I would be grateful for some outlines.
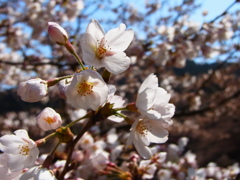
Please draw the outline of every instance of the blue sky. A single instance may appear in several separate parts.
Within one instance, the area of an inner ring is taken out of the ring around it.
[[[235,0],[201,0],[202,4],[201,11],[197,11],[191,19],[196,21],[201,22],[205,21],[206,22],[210,21],[215,18],[215,17],[219,15],[224,11],[225,11],[227,7],[231,5]],[[231,8],[230,11],[238,9],[240,9],[240,3],[236,4]],[[202,11],[203,11],[206,10],[208,11],[208,15],[205,17],[202,16]]]

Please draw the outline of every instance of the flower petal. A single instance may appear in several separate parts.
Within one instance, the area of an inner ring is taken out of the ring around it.
[[[25,162],[27,158],[27,156],[23,156],[18,154],[9,154],[8,157],[9,157],[8,161],[8,165],[11,171],[14,171],[12,172],[23,170],[21,169],[25,168]]]
[[[105,38],[107,40],[107,44],[111,49],[111,51],[125,51],[130,44],[133,39],[134,35],[134,31],[133,30],[129,30],[125,31],[126,27],[126,25],[124,24],[120,24],[118,28],[112,29],[110,30],[106,33]]]
[[[161,117],[161,115],[158,111],[150,109],[151,110],[146,111],[146,114],[145,115],[150,119],[160,119]]]
[[[156,103],[154,103],[158,105],[159,104],[163,105],[168,104],[169,100],[170,100],[171,96],[168,92],[167,94],[167,91],[160,87],[158,87],[156,93],[156,97],[160,97],[158,98],[156,98]]]
[[[135,142],[134,140],[134,145],[137,151],[143,158],[148,159],[152,156],[152,153],[150,149],[146,146],[141,143]]]
[[[130,58],[126,56],[127,55],[123,52],[118,52],[113,55],[111,56],[105,56],[104,60],[103,61],[105,68],[110,72],[114,74],[119,74],[123,72],[130,66],[131,62]]]
[[[101,98],[99,94],[95,92],[92,92],[91,94],[86,97],[86,104],[89,104],[90,108],[95,111],[100,107],[98,106],[100,106],[104,103],[102,103],[100,98]]]
[[[14,135],[15,133],[17,137],[18,136],[20,138],[29,139],[29,136],[27,131],[23,129],[19,129],[19,130],[14,131]]]
[[[138,94],[136,101],[136,105],[139,109],[141,112],[141,110],[146,111],[154,105],[154,101],[156,97],[155,98],[156,90],[157,89],[153,89],[149,88],[144,91]]]
[[[87,33],[85,33],[82,38],[81,48],[82,48],[83,57],[83,61],[87,64],[93,66],[95,66],[97,68],[103,67],[104,66],[102,61],[96,57],[97,45],[98,42],[96,40],[91,34]]]
[[[152,74],[150,74],[143,82],[140,87],[138,91],[138,93],[140,93],[146,89],[147,88],[151,88],[153,89],[158,88],[158,77],[157,79],[156,75]]]
[[[0,150],[4,152],[5,153],[14,154],[18,154],[18,151],[17,153],[16,148],[17,150],[19,145],[25,145],[24,141],[20,138],[15,135],[5,135],[0,138]]]
[[[147,137],[150,142],[157,143],[165,143],[168,139],[168,131],[162,126],[161,121],[155,120],[149,120],[148,127],[149,125],[149,129],[151,129],[148,134]]]
[[[91,24],[90,22],[86,30],[86,34],[87,33],[91,34],[93,38],[95,41],[96,43],[98,39],[99,41],[103,38],[105,33],[98,21],[94,19],[93,18]]]

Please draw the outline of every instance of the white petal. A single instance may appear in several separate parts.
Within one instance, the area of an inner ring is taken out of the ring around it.
[[[135,132],[134,135],[134,142],[142,143],[146,146],[149,146],[150,144],[150,142],[147,136],[148,135],[142,135],[137,132]]]
[[[8,165],[11,171],[14,171],[12,172],[23,170],[21,169],[25,168],[25,162],[27,158],[27,156],[23,156],[18,154],[9,154],[8,157],[9,157],[8,161]]]
[[[18,154],[18,146],[20,145],[24,145],[27,143],[25,142],[20,138],[15,135],[5,135],[0,138],[0,148],[3,152],[8,153],[14,154]]]
[[[136,105],[139,109],[140,111],[142,110],[146,111],[154,105],[155,96],[156,92],[156,89],[152,89],[148,88],[146,90],[138,94],[136,101]]]
[[[20,129],[15,131],[14,130],[14,134],[16,134],[16,136],[21,137],[19,138],[29,139],[28,132],[26,130]]]
[[[159,104],[164,105],[168,103],[170,99],[171,95],[167,93],[167,91],[160,87],[158,87],[156,93],[156,104]]]
[[[130,44],[133,39],[134,35],[134,31],[133,30],[129,30],[125,31],[126,27],[125,24],[120,24],[120,26],[118,28],[112,29],[106,33],[105,38],[107,40],[107,44],[111,49],[111,51],[125,51]]]
[[[154,88],[152,89],[158,88],[158,77],[157,79],[156,75],[152,74],[150,74],[143,82],[140,87],[138,91],[138,93],[140,93],[146,89],[147,88]]]
[[[42,169],[39,169],[35,175],[34,179],[39,180],[57,180],[49,170],[45,168],[40,168]]]
[[[39,169],[38,165],[37,167],[33,167],[29,169],[25,172],[24,172],[20,178],[18,179],[21,180],[28,180],[34,177],[34,176]]]
[[[102,105],[100,99],[101,101],[100,96],[97,92],[92,92],[90,95],[86,96],[86,104],[87,104],[90,106],[88,107],[95,111]],[[107,100],[107,95],[106,98]]]
[[[145,115],[150,119],[160,119],[161,118],[161,114],[157,111],[155,110],[150,110],[146,111],[146,114]]]
[[[155,120],[149,120],[148,126],[149,124],[149,129],[151,129],[148,134],[147,137],[150,142],[157,143],[165,143],[167,141],[168,137],[168,131],[162,126],[161,121]]]
[[[104,61],[103,59],[104,66],[108,71],[114,74],[119,74],[125,71],[130,65],[131,61],[129,57],[128,58],[124,52],[118,52],[113,55],[111,56],[105,56]]]
[[[173,117],[175,110],[175,106],[172,104],[167,104],[163,106],[161,105],[159,105],[155,106],[154,104],[154,109],[160,113],[161,114],[161,118],[164,119],[168,119]]]
[[[148,159],[152,156],[152,153],[150,149],[146,146],[141,143],[135,142],[134,141],[134,145],[137,151],[143,158]]]
[[[34,163],[38,157],[39,153],[39,151],[37,147],[35,147],[31,149],[29,154],[25,162],[25,167],[31,167]]]
[[[126,145],[131,145],[133,142],[133,132],[131,132],[127,140]]]
[[[83,55],[83,61],[87,64],[93,66],[97,68],[103,67],[104,66],[102,61],[96,57],[97,43],[99,42],[95,41],[95,40],[91,34],[87,33],[85,33],[83,39],[84,39],[82,43],[81,44],[82,51]]]
[[[98,39],[100,41],[104,36],[105,32],[104,34],[104,31],[98,21],[94,19],[93,18],[91,24],[90,22],[86,30],[86,34],[87,33],[91,34],[93,38],[95,41],[95,43]]]
[[[108,119],[114,122],[120,123],[120,122],[124,121],[124,118],[120,117],[119,117],[112,115],[113,116],[109,116]]]
[[[74,98],[76,99],[71,102],[72,105],[77,104],[73,107],[76,107],[81,108],[86,110],[89,109],[89,104],[85,102],[87,101],[85,96],[81,96],[79,95]]]

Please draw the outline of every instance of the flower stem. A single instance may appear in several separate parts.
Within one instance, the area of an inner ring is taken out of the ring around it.
[[[70,78],[74,75],[67,75],[69,76],[64,76],[52,79],[48,80],[47,83],[48,87],[54,86],[55,85],[60,81],[64,79]]]
[[[124,119],[128,124],[132,125],[133,124],[133,120],[123,114],[119,113],[114,114],[118,116],[119,116],[123,118],[124,118]]]
[[[74,47],[73,46],[68,39],[65,45],[64,45],[67,50],[74,56],[80,65],[83,70],[85,70],[85,68],[82,61],[78,55],[77,54]]]
[[[65,126],[65,128],[68,128],[75,124],[81,120],[87,118],[89,118],[92,113],[92,111],[89,112],[89,113],[82,117],[72,122]]]
[[[82,61],[78,55],[77,55],[75,51],[74,52],[72,55],[76,58],[76,59],[80,65],[83,70],[85,70],[85,66],[83,65]]]

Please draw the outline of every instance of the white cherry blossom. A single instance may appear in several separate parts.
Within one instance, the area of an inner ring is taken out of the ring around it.
[[[122,51],[125,51],[133,39],[134,35],[133,30],[126,30],[126,24],[120,24],[118,28],[112,29],[105,34],[104,30],[102,28],[97,20],[93,19],[91,23],[87,26],[86,33],[82,37],[82,45],[83,61],[87,64],[94,66],[97,68],[104,67],[110,72],[114,74],[118,74],[124,71],[130,66],[131,62],[130,58]]]
[[[47,95],[47,90],[48,90],[47,86],[47,82],[39,78],[35,78],[37,79],[31,79],[20,83],[19,87],[18,88],[18,94],[21,98],[23,101],[28,102],[37,102],[39,101]]]
[[[66,96],[68,103],[77,108],[88,109],[96,110],[107,101],[108,93],[108,87],[107,85],[102,78],[100,74],[99,74],[95,71],[89,69],[85,70],[84,70],[79,73],[75,73],[71,83],[70,84],[67,88],[66,92]]]
[[[61,126],[62,122],[61,116],[57,112],[56,113],[54,109],[48,107],[44,109],[37,117],[37,121],[38,125],[42,130],[46,131],[54,129],[56,129]]]
[[[38,156],[39,152],[38,148],[36,146],[35,142],[31,139],[30,139],[26,130],[19,129],[21,130],[14,131],[15,135],[5,135],[0,138],[0,150],[4,152],[4,154],[8,154],[8,165],[10,170],[14,172],[14,171],[18,171],[28,167],[34,166],[33,165]]]
[[[167,141],[168,137],[168,131],[163,127],[162,123],[157,120],[148,119],[144,118],[146,119],[139,119],[135,120],[132,126],[131,130],[130,135],[127,141],[127,145],[129,145],[133,143],[138,153],[144,158],[146,158],[146,159],[151,157],[152,153],[149,147],[150,143],[164,143]]]
[[[140,87],[138,93],[136,103],[136,105],[140,113],[150,119],[161,119],[163,123],[167,126],[171,125],[172,124],[172,120],[171,119],[174,114],[175,110],[175,106],[169,102],[171,95],[161,87],[158,87],[158,81],[157,77],[153,74],[150,74],[144,81]]]

